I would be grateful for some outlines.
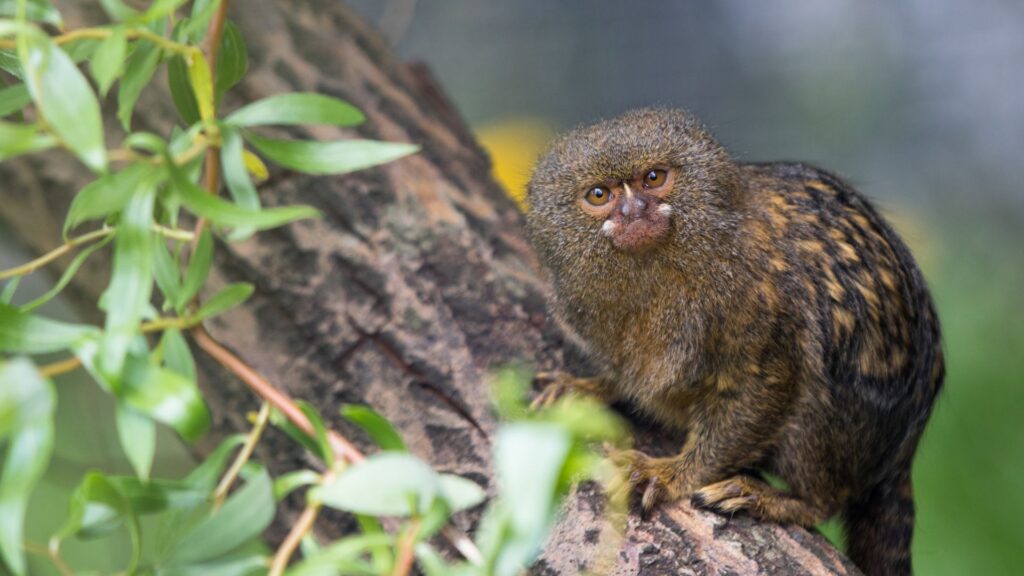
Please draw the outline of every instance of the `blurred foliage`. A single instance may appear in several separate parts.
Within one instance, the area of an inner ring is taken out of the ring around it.
[[[522,211],[526,210],[526,186],[535,162],[555,133],[549,123],[537,118],[508,118],[481,126],[475,131],[478,139],[491,156],[493,174]]]

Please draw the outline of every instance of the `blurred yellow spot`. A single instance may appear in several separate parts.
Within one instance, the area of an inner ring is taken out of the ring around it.
[[[935,248],[934,233],[929,228],[928,223],[921,219],[914,217],[910,209],[904,206],[894,204],[885,207],[882,211],[883,216],[888,220],[899,235],[908,246],[921,269],[928,272],[934,272],[937,262]]]
[[[266,180],[269,176],[267,168],[261,159],[246,148],[243,152],[243,158],[244,164],[249,173],[259,182]]]
[[[534,163],[554,134],[550,125],[540,118],[520,117],[500,120],[477,128],[476,133],[478,139],[491,156],[495,178],[500,183],[522,211],[526,211],[526,188]]]

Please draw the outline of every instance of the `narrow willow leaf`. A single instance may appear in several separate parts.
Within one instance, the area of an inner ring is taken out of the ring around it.
[[[311,485],[320,481],[321,475],[311,470],[299,470],[283,474],[274,480],[273,489],[275,500],[280,501],[286,497],[295,490],[301,487]]]
[[[156,435],[155,423],[147,417],[123,405],[118,405],[116,411],[116,419],[118,435],[123,449],[137,476],[148,481],[155,453]]]
[[[19,59],[13,50],[0,50],[0,68],[18,79],[23,79],[24,75]],[[0,32],[2,32],[2,27],[0,27]],[[0,33],[0,37],[2,37],[3,33]]]
[[[195,362],[188,344],[180,330],[176,328],[170,328],[165,331],[161,340],[164,352],[164,364],[166,368],[184,376],[191,381],[196,381],[196,371]]]
[[[205,302],[194,315],[195,321],[200,321],[219,314],[239,305],[248,299],[251,295],[254,289],[252,284],[244,283],[237,283],[229,286],[224,289]]]
[[[193,125],[200,121],[199,111],[188,75],[188,67],[182,55],[174,55],[167,61],[167,76],[173,102],[180,116],[186,125]]]
[[[327,430],[322,418],[318,411],[312,405],[300,399],[297,404],[312,426],[314,431],[314,438],[319,446],[320,453],[324,455],[324,461],[327,468],[329,469],[333,468],[335,460],[334,452],[328,439]]]
[[[139,16],[139,20],[143,22],[150,22],[169,15],[188,0],[156,0],[151,3],[149,8]]]
[[[244,163],[247,170],[258,182],[265,180],[269,177],[269,172],[265,164],[258,156],[247,149],[246,148],[243,152]]]
[[[158,186],[164,175],[163,171],[148,163],[140,162],[129,165],[120,171],[107,174],[93,181],[77,193],[73,199],[66,218],[63,232],[65,236],[71,229],[88,220],[102,218],[121,211],[135,192],[144,184],[154,187]]]
[[[126,405],[150,417],[171,427],[183,438],[188,441],[195,441],[204,434],[209,425],[209,414],[195,382],[175,372],[154,366],[141,359],[133,359],[126,367],[123,391],[121,396]]]
[[[143,88],[148,84],[154,73],[161,56],[161,49],[156,45],[147,41],[137,41],[135,49],[128,61],[120,85],[118,93],[118,117],[125,131],[130,131],[132,113]]]
[[[265,98],[244,106],[227,117],[224,122],[238,126],[277,125],[323,125],[354,126],[363,122],[365,118],[361,112],[353,106],[335,98],[315,93],[286,93]]]
[[[31,493],[48,465],[54,438],[53,417],[56,399],[52,383],[40,377],[32,363],[25,359],[17,359],[0,364],[0,395],[5,401],[0,403],[0,429],[6,428],[9,436],[0,481],[0,557],[16,575],[26,574],[26,563],[22,547],[23,543],[25,514]],[[16,402],[8,403],[6,396],[17,395]],[[3,413],[9,410],[15,412],[9,418]],[[8,420],[10,426],[3,426],[3,420]]]
[[[214,116],[214,92],[210,68],[204,54],[196,47],[191,51],[187,60],[188,75],[196,102],[199,108],[200,118],[204,121],[211,121]]]
[[[329,142],[278,140],[261,137],[254,134],[248,134],[247,139],[260,153],[279,165],[302,172],[313,174],[342,174],[386,163],[413,153],[419,150],[418,146],[407,144],[361,140],[350,140]]]
[[[27,86],[22,83],[0,89],[0,117],[8,116],[14,112],[19,111],[32,101],[31,95],[29,94]]]
[[[244,77],[248,66],[247,49],[241,32],[233,22],[228,21],[225,25],[220,49],[217,56],[215,87],[215,96],[218,103],[225,92],[234,86]]]
[[[10,305],[13,299],[14,295],[23,276],[17,276],[12,278],[5,284],[3,289],[0,293],[0,303]]]
[[[28,303],[25,304],[20,307],[21,312],[30,312],[43,305],[55,297],[67,286],[77,273],[78,270],[91,255],[108,244],[114,237],[109,236],[83,250],[76,256],[62,274],[58,281],[49,291]]]
[[[394,539],[389,535],[381,534],[354,536],[338,540],[323,549],[320,553],[297,564],[288,571],[288,576],[322,576],[328,574],[378,574],[361,557],[373,548],[394,546]]]
[[[94,53],[90,64],[91,72],[97,83],[101,95],[106,95],[111,85],[121,74],[124,68],[127,51],[127,42],[124,28],[114,26],[110,35],[99,44]]]
[[[108,308],[105,324],[105,331],[100,354],[99,370],[112,380],[121,373],[129,343],[139,332],[139,324],[145,307],[149,301],[153,283],[152,272],[153,233],[150,229],[153,219],[153,210],[155,191],[152,187],[140,187],[129,201],[123,212],[116,232],[111,281],[106,291],[107,301],[117,304]]]
[[[250,179],[246,164],[243,143],[240,133],[236,129],[232,129],[225,125],[222,131],[222,137],[221,162],[227,187],[236,205],[242,208],[257,211],[261,208],[260,202],[257,192]],[[251,227],[237,227],[228,238],[233,241],[243,240],[251,236],[255,229]]]
[[[69,56],[44,34],[33,31],[19,35],[19,57],[26,74],[27,85],[40,113],[65,144],[71,150],[93,171],[105,173],[107,164],[103,129],[99,105],[90,85]]]
[[[377,516],[407,516],[411,514],[427,512],[440,489],[438,475],[424,462],[409,454],[392,452],[376,454],[351,467],[331,483],[314,489],[311,497],[328,506],[346,511]]]
[[[7,304],[0,304],[0,351],[9,353],[38,354],[55,352],[71,348],[83,340],[96,335],[99,331],[94,327],[81,324],[72,324],[49,319],[22,312]]]
[[[116,21],[137,20],[140,13],[127,5],[121,0],[100,0],[100,3],[104,10],[111,19]]]
[[[179,269],[177,261],[171,254],[164,241],[157,241],[154,245],[153,257],[154,277],[158,287],[165,297],[165,310],[168,306],[173,308],[180,313],[181,311],[178,303],[184,300],[181,296],[181,283]]]
[[[213,559],[231,551],[246,542],[257,537],[266,529],[273,517],[275,508],[271,480],[264,468],[260,467],[257,472],[249,476],[244,486],[233,494],[221,508],[199,523],[170,550],[166,558],[167,564],[181,566]]]
[[[340,412],[342,417],[363,429],[383,451],[390,451],[407,452],[407,448],[399,433],[385,418],[368,406],[351,404],[341,406]]]
[[[188,179],[180,168],[169,165],[170,178],[175,191],[179,196],[183,204],[192,212],[208,219],[216,224],[233,227],[251,227],[259,230],[273,228],[299,219],[315,217],[319,214],[315,209],[302,205],[261,209],[257,211],[243,208],[212,195],[206,193]]]
[[[5,160],[23,154],[41,150],[55,146],[58,142],[51,136],[42,132],[34,125],[14,124],[0,121],[0,161]]]
[[[196,43],[201,40],[207,30],[209,23],[220,4],[222,0],[197,0],[193,3],[190,18],[185,19],[184,24],[176,37],[181,41],[187,43]]]
[[[48,0],[27,0],[25,17],[31,21],[41,22],[52,25],[58,28],[63,28],[63,20],[58,10]],[[0,0],[0,17],[13,18],[17,16],[18,0]]]
[[[213,239],[208,227],[201,234],[195,250],[189,260],[180,296],[181,300],[176,303],[176,308],[180,309],[198,293],[200,288],[205,284],[213,258]]]
[[[140,131],[129,134],[123,141],[123,146],[133,149],[140,149],[153,154],[161,154],[167,147],[167,143],[164,138],[150,132]]]
[[[82,538],[93,538],[107,534],[123,525],[127,527],[132,547],[127,573],[133,573],[141,552],[141,535],[139,522],[131,502],[118,485],[109,478],[98,472],[90,472],[83,479],[72,495],[69,507],[68,518],[63,526],[53,535],[53,541],[58,542],[72,535]]]
[[[440,491],[451,512],[456,512],[476,506],[485,500],[486,494],[480,486],[469,480],[453,474],[440,474]]]

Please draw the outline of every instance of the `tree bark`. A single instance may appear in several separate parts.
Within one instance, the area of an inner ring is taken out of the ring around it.
[[[323,212],[323,218],[264,233],[242,244],[219,244],[211,289],[228,282],[251,281],[258,289],[248,304],[209,323],[208,330],[280,388],[317,406],[329,423],[367,449],[366,440],[336,415],[340,403],[367,403],[398,426],[413,452],[443,471],[460,474],[491,488],[491,438],[497,424],[488,403],[487,370],[509,362],[524,362],[539,369],[586,369],[545,311],[546,283],[524,238],[521,215],[491,177],[487,158],[424,67],[400,63],[378,35],[337,0],[251,0],[234,5],[231,14],[242,30],[250,49],[250,74],[225,102],[226,108],[284,91],[317,91],[353,102],[369,120],[355,131],[316,127],[300,135],[322,138],[361,137],[420,144],[422,152],[386,166],[343,177],[312,177],[278,170],[260,190],[265,204],[310,203]],[[612,571],[616,574],[856,573],[856,569],[820,536],[798,527],[762,524],[743,516],[729,519],[681,505],[666,507],[646,522],[631,515]],[[47,251],[59,242],[61,224],[72,195],[89,176],[68,154],[35,155],[0,164],[4,188],[0,219],[33,252]],[[564,514],[534,574],[570,574],[594,568],[604,523],[600,495],[585,485],[566,503]],[[249,428],[244,414],[258,405],[249,390],[199,353],[202,385],[214,416],[212,433],[197,448],[201,455],[226,435]],[[313,464],[281,434],[269,433],[256,454],[275,474]],[[136,114],[137,127],[166,133],[175,114],[160,90],[150,90]],[[87,317],[95,317],[95,299],[105,285],[106,266],[95,264],[82,271],[72,294]],[[317,524],[319,534],[335,537],[353,526],[342,515],[328,515]],[[60,6],[71,23],[96,19],[75,2]],[[643,443],[657,442],[657,431],[641,431]],[[462,515],[455,521],[470,531],[471,516]]]

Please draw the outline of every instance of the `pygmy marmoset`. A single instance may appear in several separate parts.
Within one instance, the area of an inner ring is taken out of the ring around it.
[[[634,450],[619,455],[646,511],[660,501],[691,497],[693,504],[725,513],[744,511],[768,520],[812,526],[840,512],[846,526],[849,557],[867,574],[909,573],[914,512],[910,477],[913,454],[945,375],[938,321],[924,280],[906,246],[865,198],[834,175],[803,163],[741,163],[734,160],[693,117],[676,110],[644,109],[573,131],[557,140],[538,163],[528,188],[528,228],[532,242],[552,277],[555,318],[580,341],[603,374],[592,379],[559,375],[552,386],[585,389],[610,399],[625,399],[649,417],[680,434],[682,449],[675,457],[655,458]],[[753,470],[776,474],[788,484],[789,492],[770,487]]]

